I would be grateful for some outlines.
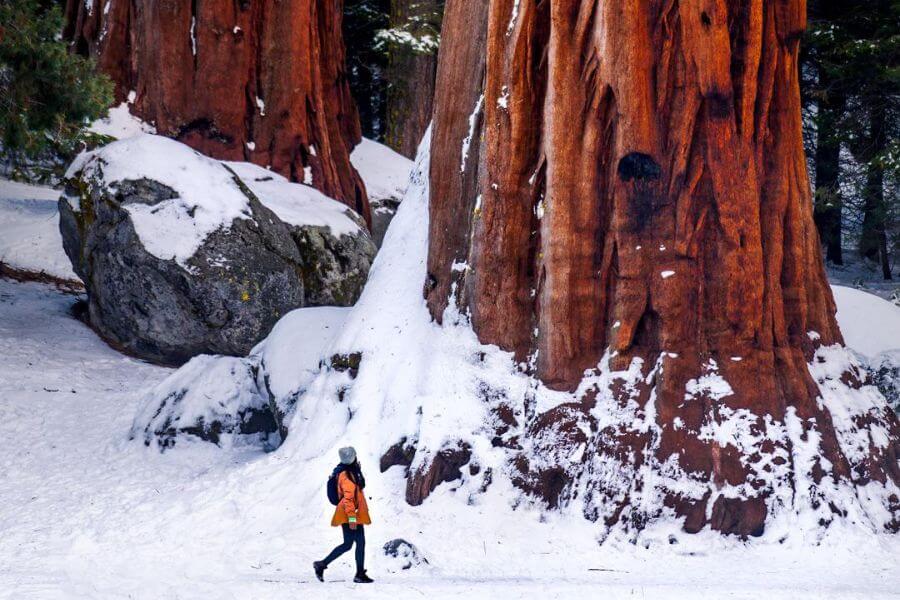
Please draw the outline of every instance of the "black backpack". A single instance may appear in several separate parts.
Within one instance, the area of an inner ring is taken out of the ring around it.
[[[350,467],[343,464],[338,464],[334,469],[327,481],[326,488],[327,496],[332,505],[338,506],[340,499],[340,493],[338,489],[338,477],[340,473],[346,471],[350,472],[352,480],[357,483],[358,488],[365,489],[365,481],[360,469],[355,471]]]
[[[326,490],[328,499],[332,505],[338,505],[340,501],[340,494],[338,488],[338,475],[345,470],[345,465],[338,465],[333,471],[327,481]]]

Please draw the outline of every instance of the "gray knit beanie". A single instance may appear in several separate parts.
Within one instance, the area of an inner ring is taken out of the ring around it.
[[[349,465],[354,463],[356,459],[356,452],[354,448],[350,446],[346,447],[340,448],[339,453],[340,460],[342,464]]]

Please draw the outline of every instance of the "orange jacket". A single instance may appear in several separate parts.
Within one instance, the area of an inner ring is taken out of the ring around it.
[[[355,518],[355,522],[360,525],[367,525],[371,524],[367,503],[363,492],[351,478],[346,471],[339,473],[337,485],[340,498],[331,522],[332,526],[337,526],[351,522],[351,518]]]

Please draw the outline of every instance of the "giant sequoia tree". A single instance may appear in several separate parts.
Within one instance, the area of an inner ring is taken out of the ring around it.
[[[665,513],[681,517],[687,532],[709,527],[728,533],[755,535],[785,509],[809,515],[822,527],[836,518],[871,521],[878,529],[900,527],[900,425],[843,347],[814,222],[801,136],[797,60],[805,19],[804,0],[639,0],[632,2],[585,0],[450,0],[444,16],[432,144],[429,273],[424,292],[433,317],[441,321],[449,302],[465,309],[480,340],[513,352],[524,368],[549,388],[573,392],[571,401],[530,419],[516,464],[521,485],[552,503],[579,498],[588,517],[636,528]]]
[[[349,161],[350,150],[360,139],[359,122],[346,80],[341,26],[342,0],[300,0],[292,2],[199,0],[178,2],[146,2],[131,0],[68,0],[66,36],[78,52],[96,57],[100,68],[114,79],[120,101],[135,91],[133,111],[163,132],[213,157],[230,160],[247,160],[271,168],[296,181],[304,181],[352,207],[369,220],[369,207],[363,183]]]

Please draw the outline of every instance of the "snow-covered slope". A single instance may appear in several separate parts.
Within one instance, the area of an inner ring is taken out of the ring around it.
[[[392,198],[399,201],[405,192],[413,162],[384,145],[364,137],[361,142],[353,150],[351,154],[351,163],[359,173],[365,183],[368,196],[373,202]]]
[[[61,192],[51,188],[31,185],[0,179],[0,261],[17,270],[45,274],[55,278],[70,281],[80,281],[72,269],[70,261],[63,251],[59,229],[59,217],[57,203]]]
[[[831,285],[838,309],[837,318],[846,344],[856,351],[870,358],[887,350],[900,349],[900,307],[865,291],[837,285]]]

